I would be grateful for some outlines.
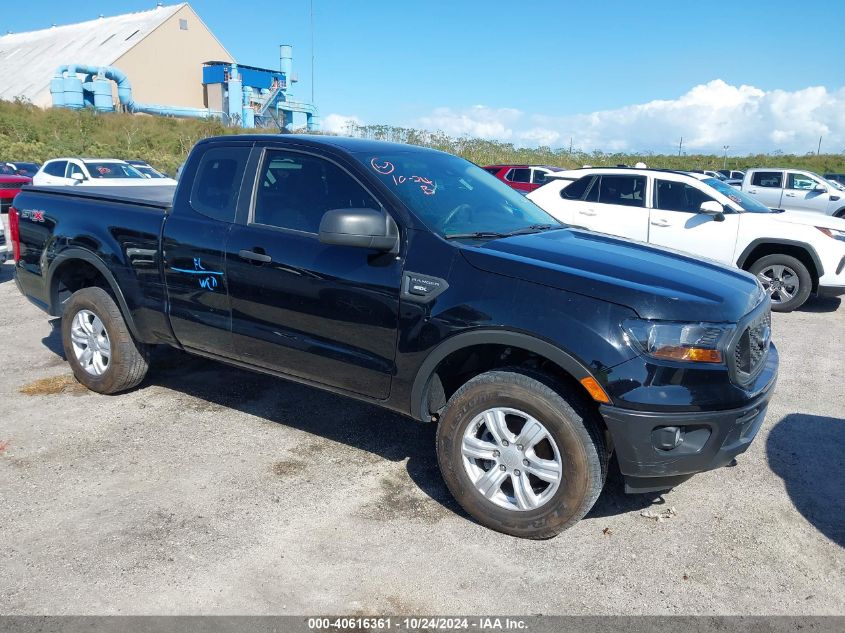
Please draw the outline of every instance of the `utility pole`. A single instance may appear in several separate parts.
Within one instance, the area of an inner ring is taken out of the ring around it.
[[[727,169],[727,152],[730,146],[729,145],[725,145],[723,146],[724,154],[724,160],[723,169]]]
[[[314,69],[315,65],[314,61],[315,57],[314,46],[314,23],[313,0],[310,0],[310,18],[311,40],[311,104],[315,104],[315,99],[314,95],[315,91],[315,78]]]
[[[572,155],[573,147],[573,138],[571,137],[570,136],[569,153],[570,157]]]
[[[682,153],[683,137],[681,137],[680,140],[679,145],[678,156],[680,157]]]
[[[818,142],[817,156],[820,155],[820,148],[822,140],[822,136],[820,136],[819,143]]]

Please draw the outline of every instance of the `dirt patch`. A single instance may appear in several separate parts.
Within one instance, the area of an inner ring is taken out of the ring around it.
[[[401,475],[397,477],[384,477],[380,483],[381,493],[378,499],[363,507],[358,514],[364,517],[381,521],[405,518],[432,524],[438,522],[450,513],[448,509],[435,500],[427,496],[406,476]]]
[[[279,477],[289,477],[298,474],[304,469],[305,465],[303,462],[292,460],[283,460],[276,462],[272,465],[271,470],[273,474]]]
[[[88,393],[88,389],[76,380],[73,375],[61,375],[39,379],[20,387],[19,393],[30,396],[63,394],[78,395],[82,395]]]

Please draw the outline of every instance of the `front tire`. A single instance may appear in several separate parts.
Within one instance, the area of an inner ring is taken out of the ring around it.
[[[808,269],[801,261],[791,256],[780,254],[774,254],[763,257],[755,262],[748,270],[760,280],[771,299],[772,310],[778,312],[790,312],[798,308],[806,302],[812,290],[812,278]]]
[[[437,457],[444,480],[458,503],[483,526],[514,536],[535,539],[551,538],[580,520],[591,508],[600,494],[606,477],[608,456],[594,411],[568,390],[557,387],[544,375],[524,373],[517,368],[486,372],[467,382],[450,399],[437,429]]]
[[[103,288],[91,287],[76,291],[66,303],[63,313],[61,330],[64,352],[77,380],[91,390],[103,394],[112,394],[128,390],[138,385],[145,377],[149,364],[149,347],[134,340],[118,307],[112,297]]]

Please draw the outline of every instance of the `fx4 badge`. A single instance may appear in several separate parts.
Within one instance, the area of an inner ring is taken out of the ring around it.
[[[41,210],[24,209],[20,211],[20,218],[29,220],[35,222],[39,222],[43,223],[45,220],[45,212]]]

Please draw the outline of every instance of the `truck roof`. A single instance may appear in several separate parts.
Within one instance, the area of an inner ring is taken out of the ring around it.
[[[232,141],[267,141],[282,142],[294,144],[306,144],[314,146],[328,146],[338,148],[351,153],[414,151],[443,153],[438,150],[416,145],[377,140],[354,138],[348,137],[311,134],[250,134],[248,135],[230,135],[211,137],[205,139],[200,143],[225,144]]]

